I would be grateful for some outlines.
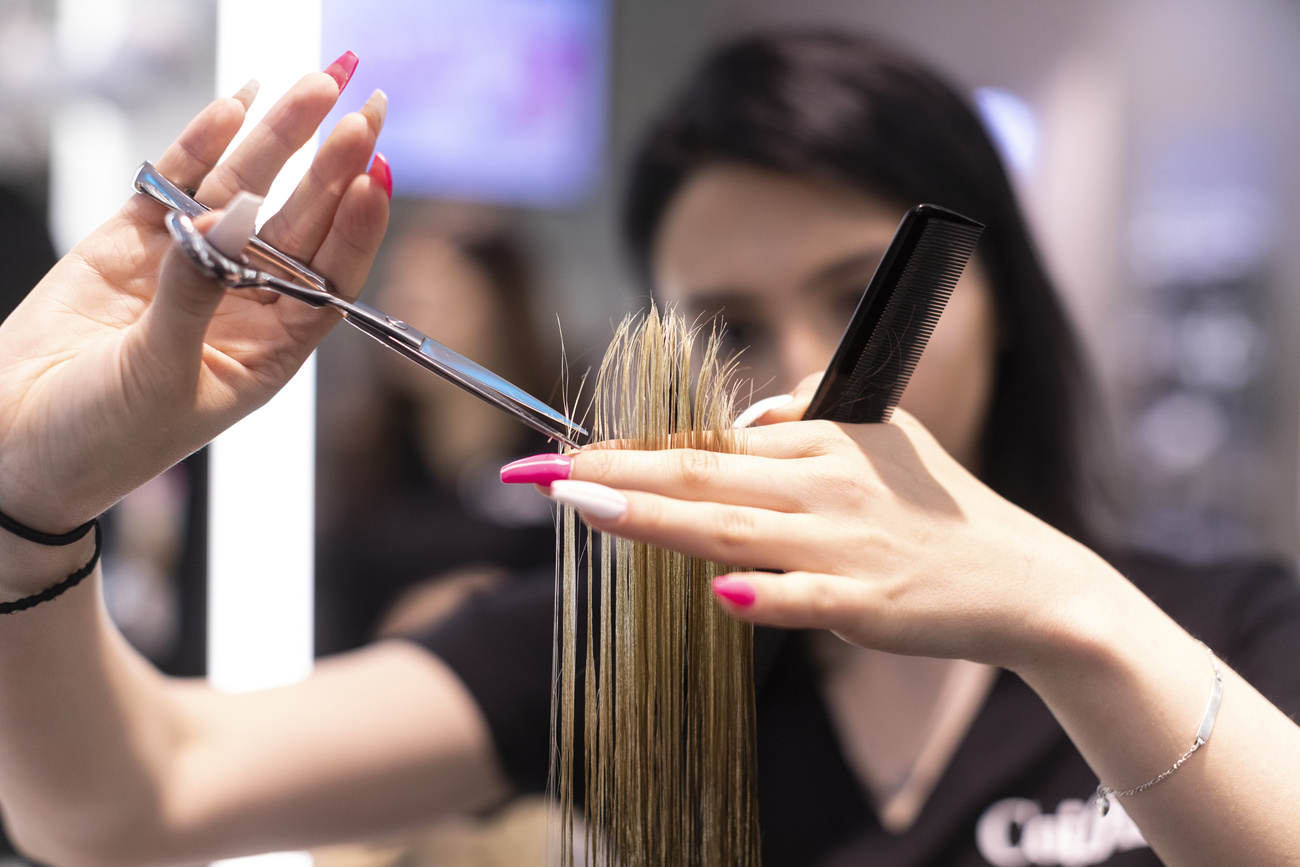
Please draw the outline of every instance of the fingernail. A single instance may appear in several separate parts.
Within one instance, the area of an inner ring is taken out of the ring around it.
[[[782,394],[757,401],[737,416],[732,425],[732,429],[741,429],[749,426],[767,412],[788,404],[794,399],[792,394]]]
[[[743,607],[749,607],[756,601],[756,589],[749,582],[731,578],[721,577],[714,580],[713,585],[713,591],[715,595],[733,604]]]
[[[571,472],[572,459],[569,455],[559,454],[540,454],[517,460],[502,467],[500,473],[501,482],[509,484],[535,484],[547,486],[558,480],[567,480]]]
[[[556,480],[549,487],[549,498],[572,507],[585,516],[601,519],[614,519],[626,513],[628,503],[625,497],[616,490],[597,483],[574,480]]]
[[[241,102],[247,111],[253,102],[260,89],[260,84],[257,79],[253,78],[248,81],[239,91],[234,94],[233,98]]]
[[[376,152],[373,159],[368,173],[382,184],[389,199],[392,200],[393,190],[393,179],[390,165],[386,158],[380,153]]]
[[[245,191],[239,191],[226,206],[224,215],[205,235],[206,241],[224,255],[233,259],[238,259],[255,230],[258,211],[264,198]]]
[[[377,134],[382,131],[385,122],[388,105],[388,98],[384,91],[376,89],[367,100],[360,110],[361,114],[366,117]]]
[[[340,92],[345,88],[354,73],[359,61],[358,56],[350,50],[344,52],[341,56],[327,67],[324,71],[336,81]]]

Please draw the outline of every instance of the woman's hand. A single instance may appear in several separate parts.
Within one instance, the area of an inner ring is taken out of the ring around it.
[[[588,523],[600,530],[726,563],[782,572],[740,573],[719,578],[714,590],[732,614],[754,622],[796,628],[826,628],[854,643],[897,653],[964,658],[1013,667],[1041,650],[1042,642],[1060,634],[1064,619],[1087,616],[1080,589],[1117,575],[1094,554],[992,492],[945,452],[919,422],[900,409],[890,424],[844,425],[821,421],[799,421],[811,392],[803,388],[803,396],[765,415],[765,426],[742,432],[744,454],[732,455],[687,450],[643,451],[593,448],[574,454],[568,479],[600,483],[617,490],[602,508],[583,510]],[[551,489],[565,499],[563,482]]]
[[[102,512],[128,491],[197,448],[271,397],[293,374],[339,317],[269,293],[226,292],[201,276],[173,246],[164,226],[165,207],[139,194],[59,262],[0,329],[0,510],[29,526],[50,533],[63,532]],[[339,293],[353,297],[359,292],[386,227],[391,178],[381,155],[366,172],[385,114],[384,96],[378,92],[361,112],[346,116],[321,147],[312,166],[282,210],[266,222],[260,237],[330,278]],[[252,91],[210,103],[156,162],[160,172],[181,187],[197,188],[197,200],[219,208],[241,190],[264,194],[289,157],[305,143],[337,101],[341,79],[319,72],[305,76],[278,102],[225,162],[217,163],[244,120]],[[204,232],[218,220],[216,212],[195,221]]]

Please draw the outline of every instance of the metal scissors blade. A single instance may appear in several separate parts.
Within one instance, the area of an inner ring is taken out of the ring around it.
[[[193,225],[192,218],[209,210],[166,178],[147,160],[137,169],[133,183],[134,189],[172,209],[165,219],[169,232],[199,269],[228,288],[266,288],[316,307],[329,307],[339,311],[351,325],[400,354],[509,413],[546,436],[576,449],[589,434],[581,425],[486,368],[443,345],[404,322],[363,303],[351,303],[334,294],[327,280],[255,236],[251,239],[244,256],[246,262],[233,260],[216,250]]]

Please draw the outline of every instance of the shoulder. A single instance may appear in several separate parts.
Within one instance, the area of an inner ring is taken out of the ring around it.
[[[1166,612],[1293,718],[1300,718],[1300,668],[1293,661],[1300,658],[1300,588],[1293,568],[1279,559],[1243,559],[1206,563],[1192,563],[1153,553],[1131,552],[1109,558],[1114,566]]]

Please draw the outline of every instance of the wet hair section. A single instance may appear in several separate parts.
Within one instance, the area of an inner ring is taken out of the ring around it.
[[[561,513],[561,580],[557,583],[556,680],[552,717],[556,722],[551,780],[559,811],[561,864],[575,862],[575,788],[582,783],[585,830],[580,849],[589,865],[668,864],[758,866],[760,859],[757,807],[752,626],[725,615],[711,595],[712,579],[735,568],[583,529],[571,508]],[[634,449],[690,448],[734,453],[738,441],[730,426],[735,407],[734,367],[720,358],[718,335],[689,327],[681,318],[654,310],[622,322],[596,377],[592,409],[594,436]],[[703,353],[692,353],[697,339],[705,342]],[[693,374],[692,356],[703,359]]]

